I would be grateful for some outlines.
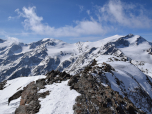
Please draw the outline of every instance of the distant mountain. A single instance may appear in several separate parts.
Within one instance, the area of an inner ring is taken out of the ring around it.
[[[98,56],[103,55],[111,55],[123,57],[123,56],[135,61],[142,62],[152,64],[151,49],[152,51],[152,44],[141,37],[137,35],[134,35],[130,34],[128,35],[123,37],[123,36],[116,35],[99,41],[93,42],[80,42],[72,44],[69,44],[58,40],[52,39],[47,38],[39,41],[28,44],[21,43],[19,42],[4,40],[1,39],[0,46],[0,81],[2,81],[6,79],[13,79],[17,77],[24,76],[29,76],[45,74],[50,71],[52,70],[67,71],[74,74],[80,69],[84,66],[88,65],[90,62]],[[150,68],[146,69],[142,67],[146,74],[147,75],[152,76]]]
[[[121,36],[117,35],[110,37],[94,42],[80,42],[72,44],[69,44],[59,40],[46,38],[42,40],[28,44],[21,43],[16,41],[0,40],[0,82],[9,79],[14,79],[20,77],[27,76],[31,76],[44,75],[53,70],[65,72],[74,76],[83,76],[89,80],[88,76],[93,76],[98,83],[109,86],[113,90],[119,92],[120,95],[127,98],[138,108],[149,114],[151,114],[152,110],[152,43],[147,41],[142,36],[130,34],[125,36]],[[77,87],[82,88],[76,84],[73,89],[82,94],[85,94],[77,90]],[[59,77],[56,73],[55,77]],[[82,80],[79,78],[75,80]],[[5,89],[5,83],[0,85],[4,85]],[[55,83],[59,83],[56,80]],[[34,79],[31,77],[32,81]]]

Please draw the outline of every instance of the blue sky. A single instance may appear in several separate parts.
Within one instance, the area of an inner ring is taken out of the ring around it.
[[[11,38],[17,38],[21,41],[27,43],[40,40],[44,38],[53,38],[62,40],[66,42],[71,43],[81,41],[94,41],[102,39],[116,34],[121,35],[126,35],[130,33],[140,35],[146,39],[152,42],[152,0],[63,0],[23,0],[0,0],[0,38],[4,39]]]

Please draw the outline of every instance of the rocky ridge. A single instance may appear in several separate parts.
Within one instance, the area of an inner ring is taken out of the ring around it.
[[[29,84],[25,87],[24,86],[23,90],[20,90],[13,95],[8,99],[8,104],[13,100],[17,99],[17,98],[21,97],[20,103],[19,107],[15,110],[15,114],[34,114],[38,112],[41,107],[42,106],[38,103],[41,102],[37,99],[41,98],[45,98],[48,95],[52,93],[49,91],[47,91],[43,93],[38,93],[39,90],[40,92],[40,90],[45,88],[45,85],[56,83],[61,83],[61,81],[66,81],[64,80],[70,79],[71,76],[68,74],[64,72],[63,73],[58,71],[52,71],[46,74],[47,77],[43,79],[36,80],[36,82],[34,81]]]
[[[75,101],[76,101],[75,105],[73,106],[74,114],[100,114],[104,113],[109,114],[137,114],[135,113],[145,114],[144,112],[135,107],[135,105],[126,97],[120,96],[119,92],[113,91],[110,87],[110,86],[102,84],[97,78],[93,76],[90,72],[94,69],[93,66],[97,64],[95,60],[90,66],[86,67],[84,71],[83,71],[79,74],[72,76],[64,72],[54,71],[49,72],[46,74],[46,78],[40,79],[35,82],[32,82],[25,87],[21,90],[16,93],[11,97],[8,99],[8,103],[20,97],[21,96],[20,104],[18,108],[16,109],[15,114],[34,114],[38,112],[41,107],[40,103],[39,98],[44,98],[48,95],[51,94],[51,91],[47,91],[43,93],[38,93],[38,91],[45,88],[45,85],[49,85],[55,83],[63,83],[61,82],[69,79],[68,84],[72,90],[73,89],[80,93],[81,95],[77,97]],[[105,63],[103,64],[105,65],[102,69],[103,71],[110,72],[114,71],[114,69],[109,65]]]

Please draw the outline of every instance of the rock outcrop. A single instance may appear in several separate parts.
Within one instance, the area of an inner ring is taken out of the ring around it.
[[[0,85],[0,90],[3,90],[5,85],[6,85],[7,81],[6,79],[5,81],[1,82]]]
[[[92,74],[88,71],[92,70],[92,66],[96,65],[96,61],[94,61],[91,65],[87,67],[84,71],[79,74],[72,76],[68,74],[65,72],[53,71],[49,72],[46,74],[46,78],[37,80],[32,82],[25,87],[21,90],[16,93],[11,97],[10,97],[8,101],[10,102],[10,101],[18,98],[21,96],[20,104],[18,108],[16,109],[15,114],[34,114],[38,112],[41,107],[39,99],[40,97],[44,98],[52,92],[48,91],[47,91],[43,93],[39,93],[40,90],[45,88],[45,85],[49,85],[55,83],[60,83],[69,79],[68,84],[70,88],[75,90],[81,94],[81,95],[76,98],[76,102],[73,108],[75,114],[104,114],[102,113],[109,114],[134,114],[138,113],[141,114],[145,114],[145,113],[135,107],[133,103],[126,97],[124,98],[117,92],[111,89],[109,85],[104,85],[98,81],[96,77],[92,76]],[[114,70],[111,66],[105,63],[104,62],[105,67],[101,68],[107,71],[111,72],[111,70]]]
[[[105,86],[98,82],[96,78],[91,75],[90,73],[86,73],[86,70],[83,70],[85,71],[81,73],[81,76],[76,75],[72,77],[71,78],[68,83],[69,87],[70,85],[72,90],[73,89],[80,93],[81,95],[76,98],[76,103],[73,107],[74,113],[77,114],[137,114],[137,113],[141,114],[145,114],[145,113],[136,108],[132,102],[126,97],[124,98],[117,92],[113,90],[108,86]],[[109,72],[111,68],[112,69],[109,65],[106,64],[107,67],[106,67]]]
[[[43,93],[38,93],[40,90],[45,88],[45,85],[50,84],[57,83],[61,83],[61,81],[64,81],[71,78],[72,77],[68,74],[64,72],[54,71],[54,70],[50,72],[49,71],[46,75],[46,78],[37,80],[36,82],[34,81],[29,84],[21,90],[17,92],[11,97],[9,98],[8,102],[10,102],[12,100],[19,98],[21,96],[20,104],[18,108],[16,109],[15,114],[34,114],[38,112],[41,107],[40,103],[38,102],[41,102],[37,99],[41,98],[45,98],[48,95],[52,93],[49,91],[47,91]]]
[[[48,90],[42,93],[39,93],[40,90],[45,88],[46,85],[50,85],[54,83],[60,83],[63,81],[69,80],[68,84],[70,87],[70,89],[75,89],[78,93],[82,94],[75,99],[76,102],[74,106],[73,105],[74,114],[127,114],[146,114],[135,106],[128,98],[129,94],[126,94],[124,98],[119,92],[112,90],[110,84],[109,80],[105,77],[104,73],[111,73],[113,77],[115,77],[116,84],[121,87],[122,86],[123,88],[123,82],[114,75],[115,70],[110,64],[104,63],[103,62],[101,66],[97,65],[97,61],[93,60],[91,64],[88,66],[81,72],[73,76],[70,75],[65,72],[61,72],[52,70],[53,71],[46,73],[46,78],[40,79],[37,80],[30,83],[25,87],[17,92],[8,99],[8,104],[13,100],[17,99],[17,98],[21,97],[20,103],[19,107],[15,110],[15,114],[34,114],[38,112],[41,107],[40,103],[39,98],[44,98],[52,92]],[[3,88],[5,87],[6,81],[5,81],[0,84],[2,89]],[[142,92],[141,89],[140,92]]]
[[[17,92],[8,99],[8,106],[11,101],[20,97],[23,91],[24,90],[20,90]]]

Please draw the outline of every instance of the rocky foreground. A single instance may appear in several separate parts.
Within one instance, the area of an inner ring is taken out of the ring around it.
[[[119,93],[111,89],[111,87],[105,84],[101,83],[98,79],[98,78],[94,77],[91,73],[95,72],[95,66],[96,62],[94,61],[91,65],[87,67],[80,73],[76,75],[72,76],[64,72],[54,71],[49,72],[46,74],[46,78],[40,79],[37,80],[30,83],[25,87],[22,89],[18,88],[18,91],[8,99],[8,104],[14,100],[19,98],[20,97],[21,97],[19,107],[15,109],[15,114],[33,114],[38,113],[41,108],[40,99],[39,101],[40,98],[45,99],[50,93],[51,95],[51,91],[46,91],[42,93],[38,92],[46,87],[46,85],[50,85],[56,83],[61,83],[64,81],[69,80],[68,82],[68,86],[70,86],[70,90],[74,90],[81,94],[75,99],[75,103],[73,106],[74,114],[147,114],[135,107],[135,105],[126,97],[121,96]],[[105,66],[101,68],[103,72],[111,72],[111,73],[116,69],[114,69],[109,65],[105,63]],[[3,82],[0,84],[1,89],[6,89],[4,88],[3,88],[7,82]],[[102,78],[102,73],[101,76]]]

